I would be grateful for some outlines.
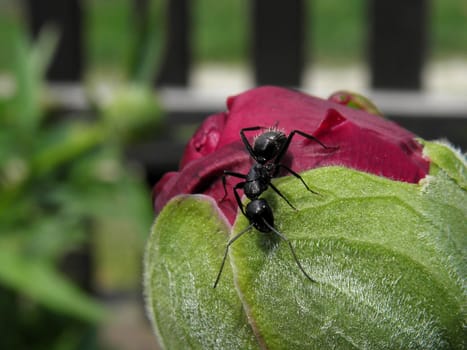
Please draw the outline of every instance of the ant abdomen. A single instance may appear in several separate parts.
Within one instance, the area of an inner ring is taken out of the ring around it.
[[[246,216],[256,229],[261,232],[266,233],[271,231],[270,226],[274,227],[274,219],[271,207],[269,205],[265,199],[257,199],[247,203],[245,211]]]

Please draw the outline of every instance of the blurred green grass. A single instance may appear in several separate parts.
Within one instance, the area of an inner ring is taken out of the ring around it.
[[[141,169],[127,161],[125,153],[129,143],[140,135],[139,130],[157,129],[162,116],[162,110],[151,88],[136,81],[115,83],[106,86],[106,99],[92,98],[93,110],[80,113],[80,118],[72,117],[73,111],[55,111],[45,96],[45,72],[56,46],[59,33],[53,27],[45,27],[33,43],[24,35],[18,20],[18,31],[10,36],[9,46],[11,57],[9,73],[14,86],[8,95],[0,89],[0,326],[9,337],[0,337],[0,349],[91,349],[87,339],[92,332],[90,342],[96,343],[95,328],[106,320],[108,311],[90,290],[104,294],[137,294],[140,287],[141,263],[143,247],[153,215],[148,192]],[[10,7],[13,20],[20,19]],[[43,331],[48,327],[54,327],[54,332]],[[82,256],[72,264],[73,256]],[[87,263],[92,270],[87,272]]]
[[[310,0],[306,3],[308,20],[306,30],[308,57],[318,64],[353,63],[364,58],[367,20],[366,1],[362,0]],[[227,0],[221,1],[199,0],[192,3],[191,21],[192,25],[192,46],[195,63],[215,62],[236,64],[248,62],[249,40],[249,8],[250,4],[248,0]],[[132,32],[134,25],[132,21],[133,5],[130,0],[117,0],[111,1],[87,0],[83,2],[85,18],[85,39],[88,67],[103,70],[124,70],[131,59],[134,39]],[[439,59],[455,56],[467,57],[467,3],[463,0],[432,0],[429,19],[430,27],[429,56],[433,59]],[[11,60],[10,49],[11,37],[17,35],[19,30],[18,25],[22,20],[14,0],[1,0],[0,6],[0,70],[8,70]]]

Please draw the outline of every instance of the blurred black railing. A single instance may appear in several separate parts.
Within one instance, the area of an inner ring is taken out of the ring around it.
[[[447,137],[456,145],[467,148],[467,111],[460,105],[444,104],[426,100],[423,95],[422,75],[426,60],[429,29],[428,17],[430,9],[428,0],[398,0],[388,1],[368,0],[367,63],[369,67],[371,91],[376,92],[377,101],[384,101],[380,106],[386,115],[425,138]],[[251,60],[255,85],[269,84],[300,87],[305,65],[305,21],[313,19],[305,18],[305,0],[251,0]],[[198,123],[207,115],[223,107],[214,103],[208,98],[201,98],[188,86],[192,62],[190,33],[191,29],[190,15],[194,2],[189,0],[169,0],[167,8],[167,44],[159,75],[153,78],[156,87],[170,87],[169,92],[161,95],[169,117],[168,127],[173,128],[186,123]],[[65,82],[79,83],[84,65],[83,59],[82,22],[79,0],[27,0],[32,32],[36,33],[44,23],[55,22],[61,28],[62,34],[55,58],[48,72],[50,83]],[[130,155],[145,164],[152,182],[164,171],[175,168],[184,146],[167,139],[140,145],[129,151]],[[143,17],[147,12],[148,0],[135,0],[135,15]],[[164,152],[154,152],[155,149],[164,149]]]
[[[420,89],[422,85],[422,71],[425,63],[428,29],[428,0],[400,0],[386,1],[368,0],[368,62],[371,74],[371,87],[379,89]],[[286,86],[300,86],[305,60],[305,20],[305,0],[289,0],[286,5],[283,0],[251,0],[252,36],[252,63],[256,85],[272,84]],[[48,72],[48,78],[52,81],[79,81],[84,64],[81,0],[27,0],[31,29],[34,34],[38,33],[43,24],[54,22],[60,27],[62,35],[57,52]],[[191,64],[190,31],[191,27],[190,12],[193,2],[189,0],[169,0],[167,8],[168,38],[162,67],[159,76],[154,78],[158,85],[187,87]],[[147,14],[148,0],[135,0],[135,15],[143,17]]]

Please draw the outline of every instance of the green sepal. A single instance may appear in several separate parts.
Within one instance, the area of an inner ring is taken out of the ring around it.
[[[385,348],[462,349],[465,336],[463,325],[465,321],[465,286],[466,268],[464,260],[467,244],[465,237],[467,230],[467,195],[447,177],[418,185],[394,181],[345,168],[325,167],[302,173],[304,179],[318,194],[303,191],[303,185],[293,177],[282,178],[275,183],[279,189],[299,210],[295,211],[270,191],[265,196],[274,208],[277,229],[289,238],[303,267],[317,282],[310,282],[298,268],[287,245],[279,240],[272,244],[269,236],[258,233],[246,236],[232,246],[232,262],[234,267],[236,284],[250,320],[255,320],[257,337],[263,339],[268,349]],[[241,216],[234,227],[235,233],[247,225],[247,221]],[[457,198],[439,198],[445,194],[455,194]]]
[[[438,141],[431,142],[420,139],[419,141],[424,147],[424,154],[430,161],[430,173],[434,175],[436,174],[438,169],[441,169],[463,189],[467,191],[467,164],[465,156],[461,152],[454,149],[449,143]]]
[[[232,271],[228,262],[225,266],[220,284],[214,290],[213,285],[220,266],[224,249],[230,230],[230,226],[220,212],[211,198],[203,195],[178,196],[168,203],[158,217],[153,227],[152,232],[146,247],[144,284],[147,310],[160,343],[166,349],[258,349],[250,326],[247,321],[233,283]]]

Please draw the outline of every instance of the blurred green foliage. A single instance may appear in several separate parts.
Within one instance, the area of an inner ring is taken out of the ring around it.
[[[250,1],[246,0],[228,0],[220,1],[198,0],[193,5],[192,21],[193,33],[192,37],[194,58],[198,62],[233,62],[246,61],[249,49],[248,34],[250,30],[248,13],[250,5]]]
[[[305,31],[307,56],[317,63],[322,64],[347,63],[365,59],[366,50],[365,43],[368,20],[367,1],[363,0],[310,0],[305,1],[306,9],[306,20]],[[250,2],[245,0],[229,0],[214,2],[210,0],[198,0],[193,5],[193,49],[196,61],[200,63],[218,61],[230,63],[247,62],[249,48],[248,33],[250,29],[249,15],[250,7]],[[434,0],[429,2],[429,16],[428,20],[429,32],[429,53],[434,59],[455,56],[467,57],[467,3],[463,0]]]
[[[145,85],[135,81],[113,85],[108,91],[105,99],[94,98],[95,114],[77,118],[70,114],[55,115],[48,110],[46,91],[43,87],[43,78],[59,34],[50,28],[45,28],[35,43],[30,43],[24,33],[18,32],[11,44],[11,76],[9,92],[0,94],[0,325],[5,336],[0,337],[0,349],[91,349],[96,339],[92,325],[105,319],[107,311],[70,276],[81,272],[66,265],[66,258],[74,253],[84,253],[92,257],[95,281],[90,281],[101,292],[135,291],[139,288],[142,247],[153,216],[148,191],[137,168],[123,160],[124,147],[139,129],[158,122],[162,113],[156,98]]]
[[[467,2],[463,0],[434,0],[430,2],[432,6],[430,14],[430,20],[431,30],[429,34],[431,35],[431,52],[435,57],[444,58],[455,55],[460,56],[465,59],[467,56]]]
[[[368,22],[368,18],[366,7],[368,2],[364,0],[350,0],[346,1],[330,0],[311,0],[307,2],[307,15],[310,20],[307,24],[305,34],[308,38],[306,48],[310,58],[314,61],[322,64],[337,63],[339,64],[364,60],[365,50],[365,27]]]
[[[160,67],[161,53],[165,44],[166,24],[166,0],[149,0],[144,13],[138,16],[135,2],[127,0],[104,1],[98,0],[84,0],[83,4],[84,24],[87,61],[89,62],[88,73],[93,79],[93,74],[112,73],[140,83],[152,83],[156,68]]]

